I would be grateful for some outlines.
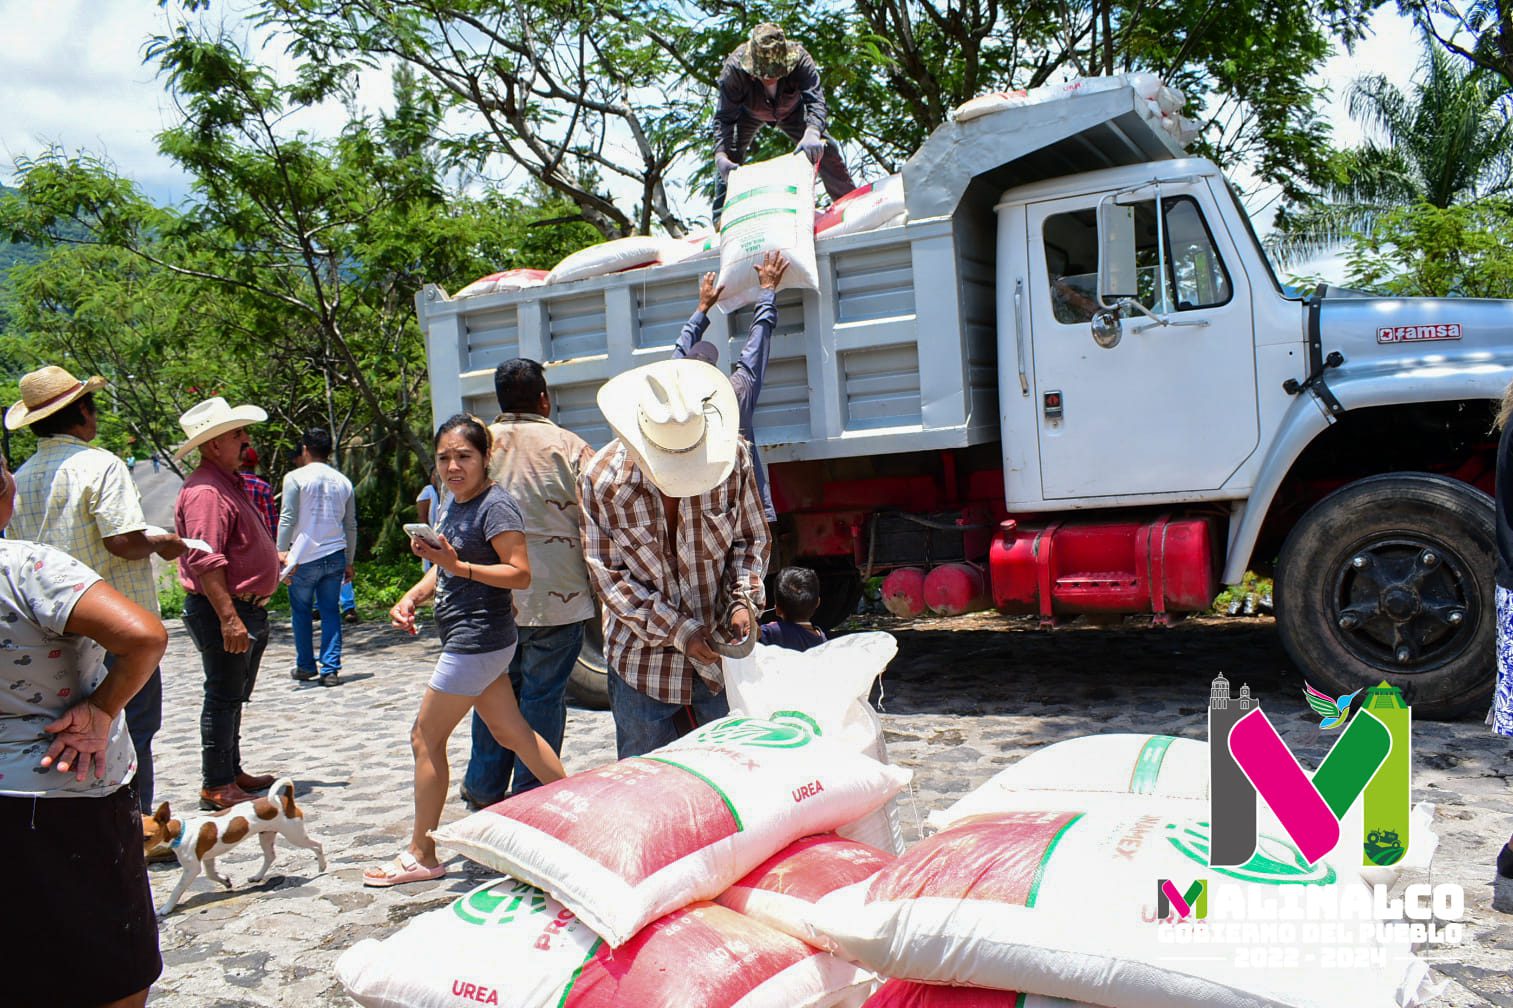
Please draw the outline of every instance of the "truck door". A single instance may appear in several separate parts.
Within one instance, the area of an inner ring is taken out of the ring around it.
[[[1027,207],[1030,312],[1043,499],[1050,500],[1156,494],[1187,494],[1218,489],[1253,451],[1258,443],[1252,310],[1248,284],[1221,224],[1206,219],[1202,189],[1189,186],[1166,191],[1161,201],[1163,227],[1158,232],[1155,199],[1134,203],[1140,302],[1175,324],[1162,326],[1141,315],[1124,318],[1119,342],[1107,348],[1094,341],[1090,326],[1097,307],[1098,248],[1097,195],[1035,203]],[[1166,276],[1158,277],[1157,233],[1164,237]]]

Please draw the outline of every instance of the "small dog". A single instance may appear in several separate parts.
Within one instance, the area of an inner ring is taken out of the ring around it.
[[[149,853],[158,847],[169,847],[175,854],[184,872],[158,916],[166,916],[174,908],[191,881],[202,872],[226,888],[231,886],[230,879],[217,872],[214,859],[253,833],[258,835],[264,857],[262,867],[248,880],[255,884],[264,878],[273,861],[276,834],[281,834],[294,845],[316,851],[320,872],[327,870],[323,846],[306,835],[302,810],[295,804],[293,780],[286,777],[274,783],[267,796],[238,804],[224,811],[180,820],[172,818],[168,803],[162,803],[153,815],[142,817],[144,850]]]

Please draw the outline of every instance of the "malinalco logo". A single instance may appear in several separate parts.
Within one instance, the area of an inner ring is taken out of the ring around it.
[[[1228,681],[1222,674],[1213,681],[1209,709],[1211,833],[1210,866],[1240,866],[1250,861],[1257,851],[1257,793],[1262,797],[1310,865],[1335,848],[1340,839],[1340,820],[1364,792],[1363,861],[1365,865],[1393,865],[1403,858],[1409,844],[1411,741],[1411,712],[1398,689],[1384,682],[1368,690],[1365,700],[1310,779],[1245,686],[1237,697],[1230,698]]]
[[[1157,883],[1157,920],[1165,920],[1175,912],[1176,918],[1202,920],[1208,916],[1207,879],[1196,879],[1184,892],[1172,879],[1159,879]]]

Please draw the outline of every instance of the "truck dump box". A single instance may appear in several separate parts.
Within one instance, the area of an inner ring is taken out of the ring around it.
[[[904,167],[908,223],[816,241],[821,290],[782,292],[766,384],[755,417],[755,434],[769,463],[965,447],[998,439],[995,203],[1004,189],[1030,181],[1107,167],[1181,156],[1181,147],[1157,125],[1147,102],[1129,85],[999,110],[939,127]],[[434,284],[417,293],[417,313],[427,347],[434,417],[438,422],[462,408],[487,418],[497,413],[491,371],[502,361],[521,355],[544,363],[560,422],[598,447],[612,436],[594,400],[601,383],[625,370],[666,356],[696,304],[698,276],[719,266],[714,257],[565,283],[456,299]],[[750,308],[728,318],[716,310],[706,335],[720,347],[722,367],[735,359],[750,328]]]

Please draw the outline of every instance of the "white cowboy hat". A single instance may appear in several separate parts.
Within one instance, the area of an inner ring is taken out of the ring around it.
[[[19,382],[21,400],[13,404],[5,414],[5,427],[11,430],[15,430],[51,415],[86,395],[108,385],[107,379],[96,375],[82,382],[62,367],[50,365],[24,375]]]
[[[174,451],[173,456],[176,460],[184,458],[192,449],[224,433],[246,425],[265,421],[267,417],[265,410],[253,405],[245,405],[232,408],[223,397],[213,397],[197,404],[178,418],[187,440]]]
[[[596,398],[600,409],[645,476],[666,495],[677,498],[697,496],[720,484],[731,472],[736,457],[739,420],[737,400],[730,380],[716,368],[697,360],[684,358],[656,362],[619,374],[602,386]]]

